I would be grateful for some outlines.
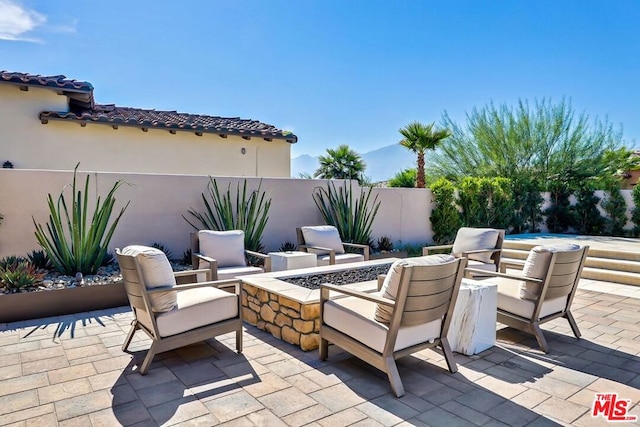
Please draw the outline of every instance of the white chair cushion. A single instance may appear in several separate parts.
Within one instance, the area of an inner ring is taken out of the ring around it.
[[[560,244],[537,246],[531,249],[525,262],[522,272],[523,276],[539,279],[544,279],[548,273],[551,257],[554,252],[565,252],[576,251],[582,249],[579,245],[568,243],[560,243]],[[540,285],[531,283],[522,282],[520,289],[520,297],[525,299],[536,300],[540,291]]]
[[[488,228],[477,228],[463,227],[458,230],[452,250],[452,256],[461,257],[463,252],[484,249],[495,249],[499,234],[499,230]],[[481,253],[477,254],[469,254],[468,258],[485,263],[491,263],[491,253]]]
[[[360,254],[350,253],[340,254],[335,256],[335,264],[342,264],[347,263],[360,262],[364,261],[364,255]],[[317,257],[317,265],[319,266],[330,265],[330,255],[322,255]]]
[[[402,259],[395,261],[391,266],[386,276],[380,291],[381,295],[389,299],[395,300],[400,283],[403,267],[408,266],[420,266],[439,265],[457,261],[453,255],[440,254],[426,256]],[[391,307],[380,304],[375,311],[375,320],[385,323],[390,323],[392,311]]]
[[[259,267],[247,266],[245,267],[230,267],[218,269],[218,280],[232,279],[241,276],[262,273],[265,271]]]
[[[515,314],[527,319],[531,319],[535,306],[535,302],[528,299],[521,299],[519,285],[517,281],[504,278],[492,278],[489,282],[497,284],[497,309]],[[540,311],[540,318],[553,314],[564,311],[567,303],[567,296],[545,300]]]
[[[166,337],[236,317],[238,313],[237,295],[212,287],[204,287],[177,292],[177,304],[175,309],[158,315],[156,319],[159,332],[161,337]]]
[[[217,231],[209,230],[202,230],[198,232],[200,252],[203,255],[217,260],[218,267],[233,267],[246,266],[245,250],[244,243],[244,232],[241,230]]]
[[[126,247],[122,250],[122,254],[136,257],[147,289],[152,289],[160,287],[172,287],[176,285],[175,277],[170,263],[165,253],[158,249],[150,247],[137,245],[131,245]],[[152,312],[164,312],[172,310],[176,304],[176,291],[168,291],[149,294]]]
[[[306,245],[311,246],[316,246],[335,250],[336,254],[344,254],[344,247],[338,231],[336,227],[328,225],[323,226],[305,226],[300,228]],[[329,253],[325,251],[317,251],[316,253],[320,255]]]
[[[329,326],[357,340],[378,352],[382,353],[388,331],[389,325],[379,322],[374,319],[377,304],[360,298],[352,297],[333,299],[324,303],[323,321]],[[442,318],[430,322],[411,326],[400,326],[394,348],[394,352],[424,342],[432,341],[440,336]]]

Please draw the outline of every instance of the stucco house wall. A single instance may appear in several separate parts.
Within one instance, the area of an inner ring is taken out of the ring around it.
[[[12,162],[14,168],[31,169],[71,170],[79,161],[83,169],[98,171],[237,176],[290,177],[290,142],[284,139],[268,138],[217,133],[180,130],[158,129],[152,127],[130,126],[68,120],[41,120],[40,115],[43,111],[69,112],[69,99],[54,88],[29,85],[4,84],[0,79],[0,165],[6,161]]]

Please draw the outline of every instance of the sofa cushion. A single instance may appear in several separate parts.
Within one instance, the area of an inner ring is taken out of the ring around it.
[[[231,267],[246,266],[244,239],[244,231],[240,230],[217,231],[209,230],[202,230],[198,232],[200,252],[203,255],[217,260],[218,267]]]
[[[418,257],[401,259],[394,262],[386,275],[380,291],[381,296],[395,301],[398,290],[400,284],[401,276],[404,267],[413,266],[421,266],[440,265],[457,261],[452,255],[441,254]],[[376,306],[375,315],[375,320],[384,323],[390,324],[393,308],[385,305],[380,304]]]
[[[458,230],[451,253],[456,257],[461,257],[464,252],[468,251],[484,249],[495,249],[500,231],[496,229],[488,228],[479,228],[463,227]],[[470,260],[476,260],[485,263],[491,263],[491,253],[486,252],[482,253],[472,254],[467,255]]]
[[[325,324],[355,339],[378,352],[383,352],[389,325],[375,320],[374,318],[377,307],[376,303],[353,297],[346,297],[327,301],[324,303],[323,320]],[[440,336],[442,319],[437,319],[430,322],[408,326],[400,326],[394,347],[396,351],[418,344],[434,340]]]
[[[122,254],[136,257],[147,289],[152,289],[160,287],[172,287],[176,285],[176,282],[171,265],[165,253],[158,249],[150,247],[137,245],[126,246],[122,251]],[[176,304],[176,291],[168,291],[149,294],[152,312],[164,312],[172,310]]]
[[[166,337],[232,318],[238,316],[238,295],[213,287],[202,287],[178,292],[176,309],[158,315],[156,319],[159,332],[161,337]]]
[[[336,227],[328,225],[322,226],[304,226],[300,228],[306,245],[326,248],[334,250],[336,254],[344,254],[344,248],[338,231]],[[329,251],[312,251],[320,255],[327,254]]]
[[[579,245],[568,243],[558,243],[560,244],[537,246],[531,249],[525,262],[522,272],[523,276],[539,279],[544,279],[549,271],[549,266],[553,252],[566,252],[577,251],[581,249]],[[520,286],[520,297],[526,299],[537,300],[540,290],[540,285],[532,283],[522,282]]]
[[[263,273],[264,271],[261,267],[247,266],[244,267],[230,267],[218,269],[218,280],[232,279],[241,276]]]
[[[497,306],[498,310],[518,315],[526,319],[531,319],[535,306],[535,302],[528,299],[521,298],[519,285],[517,281],[504,278],[492,278],[490,281],[497,284]],[[544,300],[540,313],[540,318],[563,311],[566,307],[568,296]]]

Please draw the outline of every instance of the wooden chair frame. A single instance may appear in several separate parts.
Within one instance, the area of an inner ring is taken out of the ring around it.
[[[558,258],[574,252],[560,252],[552,253],[548,271],[543,279],[537,279],[521,275],[497,272],[488,272],[482,270],[467,268],[464,276],[469,277],[474,272],[483,272],[486,276],[499,277],[536,284],[540,285],[540,292],[533,311],[531,318],[526,318],[502,309],[498,308],[497,315],[498,322],[534,335],[541,349],[547,354],[550,350],[549,346],[540,327],[543,323],[562,317],[567,320],[576,338],[580,338],[581,334],[577,324],[570,310],[574,298],[577,291],[578,285],[588,252],[589,246],[583,246],[576,261],[577,271],[575,279],[569,286],[553,286],[551,283],[554,271],[558,262]],[[555,298],[567,295],[567,302],[563,310],[541,318],[540,313],[546,297]]]
[[[439,337],[431,342],[425,342],[396,351],[394,349],[403,314],[409,288],[414,269],[426,267],[405,266],[402,271],[397,295],[395,300],[331,284],[321,284],[320,316],[321,321],[320,332],[319,356],[322,361],[327,359],[329,342],[333,343],[355,356],[386,373],[389,379],[392,390],[398,398],[405,394],[403,386],[395,360],[427,348],[440,347],[446,361],[449,371],[453,373],[457,372],[457,366],[447,336],[465,268],[466,258],[456,259],[457,264],[450,303],[442,322]],[[361,298],[365,300],[392,307],[393,311],[385,343],[383,352],[381,353],[363,344],[354,338],[325,324],[324,319],[324,303],[330,299],[330,292],[335,292],[345,295]],[[383,279],[378,280],[378,290],[380,290]]]
[[[304,238],[301,227],[297,227],[296,232],[298,243],[298,247],[300,251],[304,252],[313,253],[317,254],[319,251],[328,253],[330,258],[329,264],[334,266],[335,262],[336,254],[334,249],[316,246],[307,245]],[[370,249],[368,245],[351,243],[346,242],[342,242],[343,248],[352,248],[362,250],[364,258],[364,261],[369,261]]]
[[[194,270],[199,268],[199,261],[202,260],[210,264],[211,280],[218,280],[218,264],[217,260],[206,256],[200,253],[200,249],[198,233],[190,233],[190,243],[192,254],[192,267]],[[264,272],[271,272],[271,258],[269,255],[245,249],[245,256],[251,256],[262,259],[264,263]]]
[[[165,292],[169,289],[165,287],[147,290],[139,264],[135,256],[121,254],[119,249],[116,249],[116,254],[132,311],[135,317],[131,324],[131,328],[122,346],[122,350],[126,352],[136,331],[141,330],[152,339],[152,343],[139,369],[140,375],[145,375],[155,355],[164,352],[209,339],[230,332],[236,332],[236,349],[238,353],[242,352],[243,338],[241,296],[241,282],[236,279],[213,281],[179,285],[171,288],[171,290],[181,291],[203,287],[216,287],[222,289],[231,290],[237,295],[238,315],[232,318],[166,337],[161,337],[158,328],[155,314],[152,310],[149,295],[158,292]],[[183,281],[186,277],[204,273],[209,278],[210,269],[201,269],[173,273]]]

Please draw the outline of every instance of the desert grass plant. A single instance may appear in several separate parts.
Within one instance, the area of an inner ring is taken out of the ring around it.
[[[37,240],[47,254],[57,271],[64,274],[73,275],[79,272],[84,275],[95,274],[107,255],[107,247],[120,220],[130,202],[125,205],[113,219],[116,191],[122,185],[124,181],[117,181],[102,202],[101,196],[97,196],[94,209],[90,216],[89,201],[89,191],[90,175],[86,176],[84,190],[77,187],[77,174],[78,164],[75,168],[71,187],[72,197],[69,205],[65,196],[65,191],[69,186],[64,187],[55,203],[52,194],[48,194],[49,220],[46,224],[46,229],[32,218],[36,228],[35,235]]]
[[[216,180],[210,177],[210,181],[207,188],[208,194],[202,193],[202,197],[205,207],[205,211],[201,212],[191,208],[188,212],[194,221],[190,221],[188,217],[182,216],[195,230],[205,229],[221,231],[228,230],[243,230],[245,234],[245,249],[258,252],[263,252],[264,248],[261,241],[264,230],[269,218],[268,214],[271,204],[271,200],[261,188],[262,180],[256,190],[248,191],[246,178],[241,189],[239,181],[236,187],[235,198],[232,194],[230,182],[225,193],[221,193]]]
[[[371,202],[372,186],[367,189],[361,188],[359,196],[355,196],[351,183],[336,187],[334,182],[328,181],[326,189],[318,186],[313,193],[313,199],[327,224],[335,226],[338,230],[343,242],[371,245],[371,237],[372,225],[380,205],[377,194]]]

